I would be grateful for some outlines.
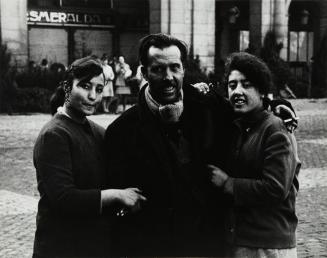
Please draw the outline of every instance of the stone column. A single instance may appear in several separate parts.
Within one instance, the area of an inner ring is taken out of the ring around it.
[[[215,43],[215,0],[149,0],[150,8],[150,33],[156,33],[160,32],[170,34],[186,42],[190,48],[194,55],[199,55],[201,62],[201,66],[209,72],[209,71],[214,69]]]
[[[184,41],[189,45],[191,44],[191,7],[192,1],[200,1],[198,0],[149,0],[150,8],[150,33],[157,33],[161,32],[163,33],[170,34]]]
[[[157,33],[162,32],[161,29],[161,0],[153,0],[149,1],[149,29],[150,33]]]
[[[281,51],[281,57],[286,58],[287,45],[288,23],[288,11],[291,0],[250,0],[250,43],[256,54],[258,54],[262,45],[264,37],[269,30],[276,32],[277,40],[283,43],[283,48]]]
[[[250,9],[249,11],[250,15],[249,20],[250,40],[250,49],[255,52],[253,53],[255,54],[259,54],[261,46],[262,46],[262,26],[263,28],[262,19],[263,14],[262,7],[262,1],[260,0],[250,0],[250,6],[249,4]]]
[[[274,0],[274,11],[273,9],[274,14],[273,25],[273,29],[276,34],[278,42],[279,42],[283,43],[283,47],[280,54],[281,58],[286,59],[287,57],[287,47],[288,27],[288,12],[291,0]]]
[[[214,67],[215,57],[215,0],[194,0],[194,28],[193,32],[194,38],[194,44],[193,48],[194,52],[194,56],[199,55],[202,67],[208,72],[213,71]]]
[[[8,48],[11,52],[13,57],[11,61],[19,67],[22,67],[26,64],[28,56],[28,36],[26,16],[27,10],[27,0],[0,0],[0,16],[1,20],[0,25],[2,43],[7,44]]]

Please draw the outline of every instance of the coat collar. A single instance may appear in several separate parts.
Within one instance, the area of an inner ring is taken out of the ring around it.
[[[247,131],[252,128],[259,124],[269,116],[269,112],[266,110],[262,109],[254,113],[251,113],[251,114],[239,117],[234,120],[234,124],[240,128],[244,129]]]

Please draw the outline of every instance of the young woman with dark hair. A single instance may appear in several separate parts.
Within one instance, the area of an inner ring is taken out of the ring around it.
[[[301,164],[297,152],[297,143],[294,135],[288,131],[284,121],[267,111],[266,99],[272,82],[271,72],[265,63],[249,53],[232,53],[226,62],[224,81],[228,91],[228,97],[235,115],[230,131],[230,145],[227,149],[229,163],[223,169],[209,164],[212,183],[225,193],[229,201],[226,210],[226,238],[231,247],[230,257],[248,257],[259,258],[263,257],[286,258],[297,258],[296,243],[296,230],[298,219],[295,210],[296,197],[299,189],[298,175]]]
[[[145,200],[138,188],[116,189],[106,189],[107,180],[103,163],[102,148],[104,129],[85,117],[95,112],[97,105],[101,103],[103,88],[106,80],[101,61],[95,57],[90,56],[74,61],[67,71],[65,78],[55,96],[56,104],[52,105],[54,117],[43,127],[35,143],[33,160],[35,165],[40,199],[38,208],[33,257],[101,257],[110,255],[110,217],[117,214],[121,216],[126,212],[136,212],[140,207],[140,202]],[[64,102],[61,108],[56,107]]]

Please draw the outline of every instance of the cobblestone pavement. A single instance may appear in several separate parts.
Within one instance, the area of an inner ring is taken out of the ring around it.
[[[35,139],[42,125],[50,119],[49,115],[40,114],[11,116],[0,115],[0,257],[31,257],[32,251],[35,227],[35,219],[38,197],[36,186],[35,173],[32,162],[32,150]],[[299,148],[299,156],[302,162],[302,167],[299,178],[300,182],[300,189],[297,200],[297,210],[299,221],[297,240],[299,257],[327,257],[327,99],[319,100],[296,100],[292,102],[300,119],[299,127],[296,133]],[[98,115],[91,118],[105,127],[116,118],[111,115]]]

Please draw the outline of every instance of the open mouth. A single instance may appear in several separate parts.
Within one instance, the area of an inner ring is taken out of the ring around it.
[[[169,93],[174,91],[175,89],[175,87],[172,86],[164,88],[164,90],[162,91]]]
[[[241,106],[245,104],[246,104],[246,102],[245,98],[241,97],[237,97],[233,98],[233,104],[236,106]]]
[[[95,107],[95,105],[87,104],[85,103],[83,104],[86,108],[91,109]]]
[[[168,95],[175,94],[176,88],[173,86],[169,86],[162,89],[163,94]]]

